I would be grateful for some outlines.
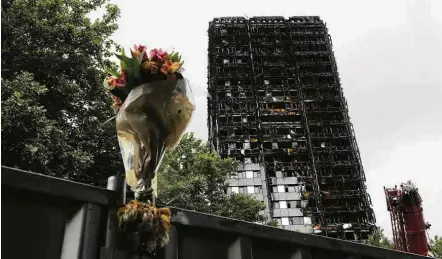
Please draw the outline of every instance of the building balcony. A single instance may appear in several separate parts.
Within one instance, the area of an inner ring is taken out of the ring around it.
[[[327,154],[342,153],[346,153],[351,152],[351,150],[350,148],[338,147],[328,147],[324,148],[320,147],[314,147],[313,149],[313,153],[316,154]]]
[[[303,122],[301,121],[288,121],[284,122],[261,122],[261,127],[264,129],[272,129],[276,127],[279,128],[284,128],[288,129],[297,128],[302,128],[303,126]],[[301,134],[300,136],[302,137]]]
[[[332,161],[334,162],[328,161],[316,161],[316,165],[318,166],[327,167],[346,167],[359,166],[359,164],[358,162],[350,161]]]
[[[258,99],[259,103],[292,103],[293,101],[293,97],[289,96],[260,96]],[[266,88],[268,87],[263,86]]]
[[[304,161],[300,161],[296,162],[265,162],[265,167],[272,170],[283,170],[281,169],[290,170],[295,170],[299,168],[304,168],[309,165],[310,165],[310,162]]]
[[[298,178],[296,177],[270,177],[270,179],[269,179],[272,185],[280,185],[295,184],[299,184]]]
[[[273,201],[286,200],[301,200],[301,193],[295,192],[290,193],[284,192],[280,193],[271,193],[271,198]]]
[[[287,148],[285,149],[264,149],[264,154],[267,155],[294,155],[298,153],[305,153],[306,151],[307,150],[303,149]],[[302,152],[299,152],[300,151]]]
[[[258,186],[262,185],[262,179],[260,178],[229,178],[227,181],[230,187],[231,186]]]
[[[348,121],[340,120],[329,121],[323,120],[308,120],[308,124],[311,125],[319,126],[324,125],[344,125],[348,124]]]
[[[289,208],[285,209],[273,209],[273,216],[276,217],[298,217],[303,216],[303,214],[300,208]]]
[[[258,149],[222,149],[219,153],[224,156],[253,156],[255,157],[260,155],[260,150]]]
[[[343,138],[347,138],[351,136],[347,133],[311,133],[310,136],[311,138],[316,139],[332,139]],[[345,150],[345,147],[341,147],[339,148]],[[314,150],[318,149],[318,152],[320,148],[318,147]]]
[[[306,113],[308,116],[314,114],[318,114],[318,115],[322,114],[326,115],[329,114],[333,115],[334,114],[342,114],[344,111],[344,109],[340,107],[333,107],[315,108],[307,107],[306,109]]]

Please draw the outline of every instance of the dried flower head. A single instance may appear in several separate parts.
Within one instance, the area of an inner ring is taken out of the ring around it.
[[[149,203],[144,203],[134,200],[129,202],[123,207],[119,209],[117,214],[119,221],[120,230],[124,233],[128,234],[133,233],[139,233],[141,245],[145,252],[153,253],[156,248],[166,246],[168,239],[168,232],[170,228],[170,210],[166,208],[157,208]]]

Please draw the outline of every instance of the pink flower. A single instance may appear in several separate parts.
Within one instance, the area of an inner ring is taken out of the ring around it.
[[[135,56],[141,55],[140,54],[144,51],[145,51],[143,56],[142,60],[146,60],[148,58],[147,55],[147,47],[142,45],[134,45],[134,49],[133,52]]]
[[[157,61],[164,60],[167,56],[169,54],[161,49],[152,49],[149,54],[149,59],[152,61]]]

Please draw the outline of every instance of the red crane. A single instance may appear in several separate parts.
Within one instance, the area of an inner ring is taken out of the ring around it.
[[[392,225],[393,239],[396,250],[427,256],[429,251],[429,248],[426,230],[431,226],[429,224],[424,222],[422,204],[422,200],[418,190],[412,182],[408,181],[407,183],[402,183],[399,190],[396,185],[394,188],[383,188],[386,196],[387,208],[390,213]]]

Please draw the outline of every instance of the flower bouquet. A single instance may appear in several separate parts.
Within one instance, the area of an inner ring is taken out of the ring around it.
[[[189,86],[181,73],[183,63],[179,54],[175,52],[168,53],[159,49],[154,49],[148,52],[146,47],[140,45],[131,50],[131,57],[126,56],[124,51],[116,57],[121,61],[120,72],[105,68],[110,75],[104,80],[104,86],[112,95],[114,109],[116,113],[116,123],[117,135],[124,164],[126,181],[134,193],[137,200],[120,209],[118,214],[121,226],[128,226],[137,223],[138,227],[124,228],[138,231],[141,237],[144,232],[168,233],[164,229],[164,224],[159,223],[167,213],[152,217],[147,215],[159,215],[151,212],[159,212],[155,207],[156,187],[156,172],[166,149],[175,147],[179,142],[193,114],[194,106],[190,98],[191,92]],[[145,246],[148,252],[152,252],[153,243],[160,246],[165,242],[158,243],[158,237],[145,241],[150,244]],[[157,229],[142,227],[146,220],[152,220]]]

